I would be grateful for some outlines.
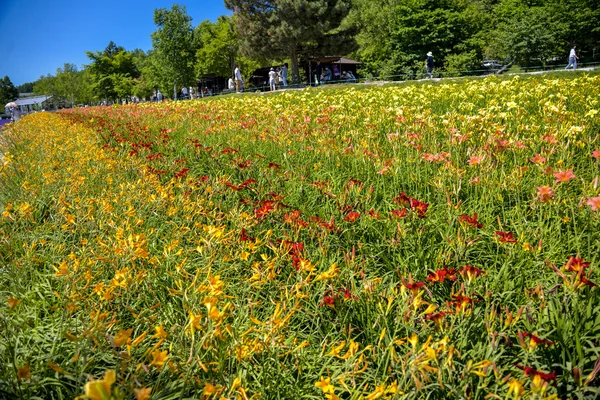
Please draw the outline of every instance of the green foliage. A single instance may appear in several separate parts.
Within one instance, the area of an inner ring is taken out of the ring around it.
[[[134,54],[117,45],[111,41],[105,50],[101,52],[86,52],[87,56],[93,61],[88,67],[93,80],[92,88],[95,97],[101,100],[108,99],[115,101],[120,98],[129,96],[133,94],[133,86],[130,80],[139,78],[140,74],[134,59]]]
[[[50,75],[41,78],[34,83],[33,92],[37,94],[52,96],[49,101],[54,107],[81,104],[88,104],[92,102],[93,98],[91,90],[92,84],[92,79],[89,70],[79,71],[76,65],[65,63],[62,68],[58,68],[54,76]]]
[[[32,93],[33,91],[33,87],[35,82],[28,82],[17,86],[19,93]]]
[[[194,79],[194,64],[195,50],[194,52],[193,29],[191,23],[192,18],[187,15],[186,6],[173,5],[171,10],[163,9],[158,9],[154,11],[154,22],[159,29],[152,34],[153,49],[155,50],[153,61],[156,72],[160,71],[156,76],[163,87],[168,83],[175,86],[188,86]]]
[[[17,88],[13,84],[8,76],[6,76],[2,79],[0,79],[0,107],[4,107],[6,103],[16,100],[19,96],[19,92]]]
[[[298,56],[302,55],[307,56],[329,54],[345,54],[354,49],[354,33],[351,26],[343,25],[343,21],[349,13],[351,5],[349,0],[319,0],[315,1],[303,0],[226,0],[224,5],[234,12],[234,20],[236,24],[236,31],[241,39],[241,46],[247,56],[255,58],[282,59],[290,57],[291,63],[292,81],[299,82]]]

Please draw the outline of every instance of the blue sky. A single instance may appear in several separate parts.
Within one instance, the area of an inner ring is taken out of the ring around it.
[[[89,61],[84,52],[103,50],[111,40],[128,50],[139,48],[148,51],[152,46],[150,34],[157,29],[153,22],[153,11],[158,8],[170,8],[174,4],[185,5],[194,27],[204,20],[215,21],[219,16],[231,13],[225,9],[223,0],[166,1],[150,0],[0,0],[0,78],[8,75],[15,86],[37,80],[41,75],[55,74],[56,69],[67,63],[75,64],[80,68]]]

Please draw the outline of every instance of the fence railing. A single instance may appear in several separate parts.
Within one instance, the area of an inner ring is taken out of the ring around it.
[[[539,72],[559,72],[565,70],[566,63],[560,64],[533,66],[525,67],[515,66],[505,69],[500,68],[494,69],[490,68],[486,69],[455,71],[438,71],[434,70],[432,74],[433,79],[485,76],[501,74],[503,75],[514,74],[523,74]],[[277,91],[284,89],[300,89],[308,87],[325,86],[334,84],[351,83],[366,83],[407,81],[424,80],[430,75],[425,71],[421,72],[410,73],[351,79],[329,80],[324,82],[308,84],[309,83],[289,84],[285,87],[277,85]],[[246,92],[270,92],[270,86],[267,84],[264,85],[254,86],[245,89]],[[600,68],[600,62],[588,62],[586,63],[578,63],[578,69]],[[235,93],[235,90],[227,89],[220,91],[213,90],[212,96],[226,94]]]

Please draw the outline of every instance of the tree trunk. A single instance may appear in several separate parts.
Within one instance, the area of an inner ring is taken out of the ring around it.
[[[297,84],[301,83],[300,82],[299,75],[299,70],[297,54],[296,45],[294,44],[292,48],[291,58],[292,76],[292,83]]]
[[[175,82],[174,85],[174,95],[173,99],[174,101],[177,100],[177,87]]]

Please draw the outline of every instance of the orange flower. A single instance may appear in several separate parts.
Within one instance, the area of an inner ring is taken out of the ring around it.
[[[597,211],[600,207],[600,196],[596,196],[598,197],[588,198],[585,204],[588,205],[591,207],[592,211]]]
[[[566,182],[570,181],[572,179],[576,178],[576,175],[574,174],[572,169],[571,169],[567,171],[563,171],[555,172],[553,174],[556,178],[556,179],[555,183]]]
[[[538,193],[538,198],[540,202],[549,202],[555,195],[552,188],[549,186],[539,186],[537,187]]]
[[[136,398],[136,400],[146,400],[150,399],[151,391],[152,393],[152,388],[142,388],[138,389],[134,389],[134,393]]]

